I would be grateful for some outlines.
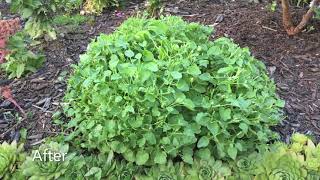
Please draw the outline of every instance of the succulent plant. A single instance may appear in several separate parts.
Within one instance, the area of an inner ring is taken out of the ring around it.
[[[146,175],[137,175],[136,179],[141,180],[181,180],[185,179],[186,172],[183,167],[183,163],[174,163],[171,161],[169,161],[165,164],[159,165],[155,165],[150,168],[146,168],[144,169],[145,173],[144,174]]]
[[[18,145],[16,141],[15,141],[10,144],[6,142],[0,144],[0,179],[4,179],[4,180],[8,179],[12,179],[12,176],[15,175],[17,167],[19,164],[19,162],[23,161],[24,157],[24,154],[22,153],[23,145]]]
[[[204,180],[215,179],[219,180],[220,179],[224,179],[224,177],[232,175],[231,174],[231,170],[220,161],[214,160],[215,159],[205,160],[199,160],[195,159],[193,164],[187,171],[188,175],[187,175],[186,179],[191,180]]]
[[[307,176],[306,180],[319,180],[320,178],[320,172],[318,171],[309,171]]]
[[[257,180],[266,180],[270,179],[275,180],[304,180],[307,176],[307,171],[303,165],[304,160],[302,154],[292,151],[288,145],[281,143],[276,143],[273,145],[271,145],[270,150],[261,155],[262,157],[256,163],[256,169],[255,171]]]
[[[21,167],[25,176],[29,177],[30,180],[45,180],[56,179],[63,175],[66,171],[71,159],[75,156],[75,153],[68,153],[69,146],[64,144],[60,144],[56,142],[49,142],[51,143],[44,144],[39,147],[39,149],[32,151],[32,154],[26,158],[26,160]],[[59,156],[61,158],[55,158]]]
[[[261,159],[261,155],[255,152],[245,156],[239,157],[235,164],[233,168],[232,179],[251,179],[253,176],[254,178],[257,162]]]
[[[138,170],[142,168],[140,168],[134,164],[130,162],[127,162],[123,160],[122,161],[118,161],[116,164],[115,172],[110,175],[108,179],[113,180],[130,180],[134,179],[134,177],[138,172]]]

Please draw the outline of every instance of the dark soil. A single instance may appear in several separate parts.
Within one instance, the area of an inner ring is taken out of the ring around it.
[[[213,38],[227,36],[233,39],[242,46],[248,46],[254,56],[263,61],[267,66],[271,77],[277,85],[278,95],[287,102],[284,111],[286,117],[282,124],[275,128],[285,141],[294,132],[299,132],[314,135],[319,142],[320,138],[320,24],[318,20],[310,23],[316,29],[310,32],[304,32],[294,37],[288,37],[282,28],[280,10],[273,13],[268,11],[265,3],[259,4],[249,4],[237,2],[228,3],[219,0],[185,1],[181,0],[174,3],[167,3],[164,13],[183,16],[186,20],[214,26],[215,32]],[[84,53],[89,42],[101,33],[110,33],[128,17],[135,13],[137,4],[131,4],[123,11],[124,17],[117,17],[114,12],[109,10],[95,19],[93,23],[88,22],[74,30],[61,29],[57,40],[43,43],[39,49],[43,49],[46,56],[46,64],[35,73],[23,78],[8,83],[13,91],[14,96],[18,103],[29,113],[29,117],[19,122],[15,115],[19,113],[14,106],[6,101],[0,100],[0,142],[4,140],[11,140],[19,135],[18,131],[23,128],[28,129],[28,145],[40,144],[45,137],[57,134],[61,131],[59,127],[53,124],[52,115],[61,109],[62,98],[66,89],[66,82],[71,71],[70,65],[78,62],[80,54]],[[297,9],[294,16],[301,18],[305,10]],[[0,72],[0,85],[4,85],[6,78],[4,74]],[[0,9],[3,13],[7,7],[0,3]]]

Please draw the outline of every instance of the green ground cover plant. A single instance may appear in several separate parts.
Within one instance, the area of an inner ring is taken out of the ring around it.
[[[75,67],[73,75],[70,79],[66,99],[65,113],[73,119],[67,125],[75,131],[66,138],[76,145],[89,151],[98,150],[103,153],[113,151],[119,154],[128,161],[143,165],[165,164],[167,160],[179,157],[185,162],[192,164],[194,155],[208,158],[214,156],[220,159],[235,159],[240,152],[253,151],[259,144],[264,144],[278,137],[269,128],[281,120],[280,109],[285,103],[276,97],[274,84],[267,76],[265,66],[250,55],[249,50],[241,48],[228,39],[222,38],[213,42],[209,40],[212,30],[208,27],[193,23],[187,23],[178,17],[166,17],[159,20],[138,18],[131,18],[122,24],[115,33],[108,35],[103,34],[90,44],[86,54],[82,55],[79,64]]]

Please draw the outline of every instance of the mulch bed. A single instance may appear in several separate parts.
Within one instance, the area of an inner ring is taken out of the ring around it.
[[[320,139],[320,21],[314,21],[310,24],[316,29],[310,32],[304,32],[294,37],[288,37],[282,28],[280,10],[271,13],[265,8],[267,4],[249,4],[238,2],[232,2],[208,0],[192,1],[181,0],[174,3],[170,2],[166,5],[165,13],[182,16],[186,20],[214,26],[215,32],[211,38],[227,36],[244,47],[249,47],[253,55],[266,64],[270,75],[277,85],[277,90],[280,97],[286,101],[284,112],[286,116],[281,125],[275,128],[285,141],[294,132],[299,132],[316,136],[318,143]],[[14,116],[18,111],[8,102],[0,100],[0,141],[11,140],[19,136],[19,129],[24,128],[28,129],[28,145],[40,144],[45,137],[57,134],[62,130],[52,122],[52,114],[61,109],[61,105],[66,87],[66,82],[71,71],[70,65],[78,62],[80,54],[84,53],[88,44],[100,33],[110,33],[128,17],[136,13],[136,7],[143,7],[141,3],[130,4],[123,10],[124,16],[119,18],[113,11],[108,10],[100,16],[96,17],[93,23],[89,22],[80,26],[76,30],[60,29],[57,40],[43,43],[38,49],[42,49],[46,56],[46,64],[35,73],[23,78],[11,81],[10,86],[18,103],[29,113],[29,117],[21,122]],[[305,11],[304,9],[297,9],[294,16],[300,18]],[[0,72],[0,83],[8,83],[5,75]],[[7,6],[0,2],[0,9],[3,15]]]

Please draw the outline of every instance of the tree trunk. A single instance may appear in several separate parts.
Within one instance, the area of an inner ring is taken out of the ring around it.
[[[307,12],[303,17],[300,23],[295,27],[292,22],[292,18],[290,13],[289,4],[289,0],[281,0],[282,4],[283,14],[283,23],[284,27],[287,32],[288,35],[295,35],[301,32],[302,31],[313,16],[314,14],[314,8],[319,4],[320,0],[313,0],[310,5],[310,9]]]

